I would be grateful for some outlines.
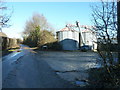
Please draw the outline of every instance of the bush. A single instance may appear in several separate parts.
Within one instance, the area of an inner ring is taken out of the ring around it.
[[[55,41],[57,42],[50,43],[48,47],[49,49],[54,50],[61,50],[61,44],[60,46],[59,42]]]
[[[61,44],[60,46],[59,42],[55,41],[55,42],[45,44],[41,46],[40,47],[41,50],[43,50],[43,46],[47,46],[47,48],[45,49],[50,50],[61,50]]]
[[[90,69],[89,72],[89,81],[90,87],[99,88],[120,88],[120,66],[113,66],[108,68],[111,70],[109,71],[104,68],[102,68],[96,69],[98,68]]]

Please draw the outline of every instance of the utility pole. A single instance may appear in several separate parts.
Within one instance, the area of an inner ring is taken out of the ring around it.
[[[119,65],[120,63],[120,0],[117,0],[117,16],[118,26],[117,35],[118,47],[118,55]]]

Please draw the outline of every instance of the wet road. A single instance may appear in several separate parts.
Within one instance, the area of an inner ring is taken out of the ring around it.
[[[28,47],[24,45],[21,45],[21,52],[14,52],[4,57],[3,56],[2,67],[2,87],[5,88],[74,88],[75,86],[71,84],[67,81],[64,80],[59,77],[49,65],[48,63],[40,58],[38,54]]]
[[[18,59],[25,55],[25,51],[23,48],[22,50],[23,46],[22,44],[20,50],[22,51],[20,52],[14,51],[14,52],[3,57],[2,58],[2,70],[3,68],[2,75],[2,79],[4,80],[7,76],[10,71],[12,71],[12,68],[13,70],[16,65],[13,63],[17,62]],[[26,54],[27,54],[27,53],[26,52]]]

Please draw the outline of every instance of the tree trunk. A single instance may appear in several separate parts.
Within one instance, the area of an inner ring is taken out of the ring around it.
[[[120,63],[120,0],[118,0],[117,5],[117,11],[118,23],[118,29],[117,34],[118,46],[118,55],[119,65]]]

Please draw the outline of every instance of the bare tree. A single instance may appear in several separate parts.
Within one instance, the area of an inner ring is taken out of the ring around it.
[[[42,45],[46,43],[48,43],[46,39],[48,37],[48,38],[52,37],[52,40],[54,36],[49,32],[51,31],[46,31],[52,29],[51,27],[44,16],[41,14],[36,13],[34,14],[33,14],[32,18],[29,19],[26,23],[25,29],[23,33],[24,35],[24,42],[28,41],[26,42],[28,43],[32,43],[33,46],[38,46]],[[47,34],[47,37],[46,36]]]
[[[5,27],[9,27],[10,25],[8,23],[10,19],[13,12],[13,11],[7,9],[9,8],[6,6],[4,1],[0,0],[0,29],[2,32],[2,28]],[[7,12],[9,11],[9,13]]]
[[[117,37],[117,7],[116,3],[112,0],[111,2],[105,2],[102,0],[101,1],[100,5],[101,3],[101,5],[92,7],[93,11],[92,15],[94,24],[95,26],[94,30],[96,31],[98,40],[98,45],[102,45],[105,46],[104,51],[104,52],[98,49],[98,51],[100,55],[103,59],[105,65],[106,67],[108,62],[111,65],[113,65],[113,62],[114,58],[111,51],[111,46],[114,42]]]
[[[119,25],[119,21],[117,22],[117,2],[116,2],[113,0],[107,0],[110,2],[104,2],[104,0],[100,0],[102,1],[98,4],[100,5],[92,6],[92,11],[93,11],[92,15],[94,24],[95,26],[94,30],[96,31],[98,40],[97,42],[98,44],[98,52],[102,59],[103,63],[104,66],[106,70],[105,70],[106,72],[102,74],[108,73],[108,76],[105,77],[108,77],[111,81],[108,80],[108,81],[111,85],[113,87],[119,87],[120,83],[119,72],[118,73],[119,67],[119,61],[115,59],[117,59],[119,57],[115,57],[115,54],[117,54],[118,48],[116,47],[117,49],[115,50],[115,43],[117,47],[117,32],[118,34],[118,45],[119,43],[119,29],[118,31],[119,26],[117,25]],[[115,64],[115,60],[118,62],[116,63]],[[116,43],[115,41],[116,39]],[[115,53],[114,55],[114,51]],[[119,16],[119,13],[118,14]],[[119,17],[118,19],[119,20]],[[116,74],[117,73],[119,74]]]
[[[46,30],[51,29],[51,28],[45,17],[41,14],[37,13],[34,13],[32,17],[33,18],[30,18],[27,22],[26,20],[26,25],[23,33],[26,34],[30,34],[30,32],[35,30],[36,27],[39,27],[40,30]]]

